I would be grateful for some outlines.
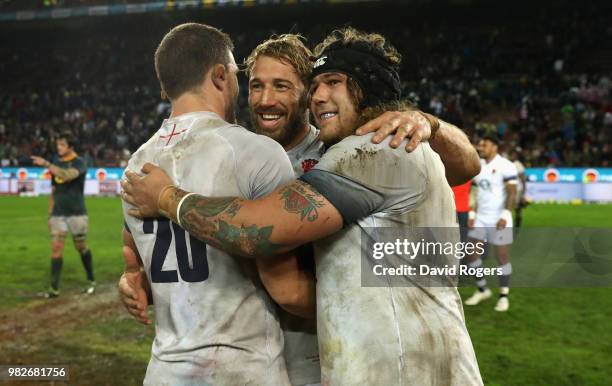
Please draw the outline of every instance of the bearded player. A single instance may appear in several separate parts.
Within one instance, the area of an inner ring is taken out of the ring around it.
[[[323,383],[336,385],[457,384],[482,384],[472,346],[464,322],[460,299],[455,287],[389,287],[363,288],[360,284],[360,253],[361,229],[371,226],[429,226],[456,227],[454,206],[442,163],[427,143],[410,153],[388,147],[389,139],[380,144],[372,144],[371,136],[357,137],[352,135],[361,122],[399,104],[398,53],[379,35],[366,35],[351,29],[336,32],[317,47],[318,58],[312,76],[310,108],[321,130],[320,137],[330,147],[316,166],[297,181],[260,200],[233,199],[224,204],[220,200],[186,192],[172,185],[172,180],[160,169],[148,164],[143,178],[127,171],[128,181],[123,181],[123,199],[135,206],[129,213],[141,217],[162,213],[208,243],[249,256],[264,256],[285,251],[314,240],[317,278],[317,316]],[[225,208],[212,214],[209,209],[222,204]],[[427,116],[436,127],[438,123],[435,118]]]
[[[89,284],[84,292],[90,295],[94,293],[96,286],[93,269],[92,254],[86,243],[88,228],[88,219],[84,196],[84,188],[87,170],[84,160],[74,150],[75,141],[71,133],[65,131],[56,139],[57,157],[52,163],[41,157],[35,156],[31,157],[35,165],[48,168],[52,176],[52,192],[49,204],[49,226],[52,242],[51,267],[51,285],[44,297],[53,298],[60,295],[59,289],[60,277],[63,264],[63,254],[67,233],[71,234],[75,248],[80,255],[81,259]]]

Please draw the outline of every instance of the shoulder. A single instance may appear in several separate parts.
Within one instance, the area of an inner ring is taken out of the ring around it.
[[[405,150],[403,144],[396,148],[389,147],[390,137],[378,144],[372,143],[371,139],[374,134],[370,134],[362,136],[351,136],[344,139],[327,150],[324,154],[317,168],[329,168],[329,171],[335,172],[339,174],[350,169],[355,169],[360,170],[399,167],[411,164],[420,164],[424,162],[424,153],[431,149],[428,144],[422,144],[414,151],[408,154]]]
[[[426,182],[428,173],[426,162],[429,158],[427,152],[432,151],[427,143],[422,144],[413,152],[407,153],[402,145],[394,149],[389,146],[390,138],[379,144],[371,143],[372,134],[368,135],[347,137],[326,151],[320,161],[315,168],[345,177],[375,190],[390,190],[398,189],[408,186],[420,185]]]
[[[516,172],[516,166],[513,162],[506,158],[502,156],[499,156],[498,161],[501,166],[506,170],[508,171],[512,171]]]
[[[217,130],[217,134],[225,139],[234,152],[237,157],[245,157],[243,156],[255,157],[259,159],[274,158],[280,157],[287,158],[286,153],[280,144],[268,137],[251,132],[242,126],[232,125]]]

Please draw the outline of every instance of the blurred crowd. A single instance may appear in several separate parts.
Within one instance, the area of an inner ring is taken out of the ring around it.
[[[461,127],[474,140],[487,131],[494,131],[502,138],[505,151],[517,150],[525,166],[610,166],[612,127],[612,27],[597,7],[580,7],[567,12],[565,8],[537,12],[551,13],[556,17],[541,17],[541,24],[520,16],[485,21],[473,16],[447,17],[456,21],[433,24],[427,19],[416,19],[404,24],[390,23],[374,15],[368,22],[350,24],[371,31],[382,32],[403,54],[403,95],[425,110]],[[139,25],[127,27],[125,19],[89,26],[83,30],[74,27],[55,30],[43,25],[31,30],[19,29],[11,36],[0,34],[0,76],[3,86],[0,90],[0,166],[29,165],[29,156],[34,154],[49,158],[54,152],[54,139],[60,131],[71,130],[79,139],[78,151],[91,166],[123,166],[132,152],[155,132],[169,112],[170,104],[161,100],[153,65],[153,53],[157,43],[174,22],[166,20],[163,28]],[[236,60],[243,60],[255,46],[273,33],[290,32],[286,29],[263,27],[251,28],[229,25],[223,28],[230,33],[236,45]],[[336,26],[330,23],[312,24],[297,20],[297,30],[315,43]],[[241,86],[239,121],[248,127],[247,86],[243,76]],[[154,25],[160,16],[151,15]]]

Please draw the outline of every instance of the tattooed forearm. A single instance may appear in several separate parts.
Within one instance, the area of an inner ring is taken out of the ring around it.
[[[209,244],[231,253],[249,256],[273,255],[280,248],[269,240],[274,226],[267,226],[259,227],[255,225],[245,226],[233,220],[242,208],[241,199],[235,198],[208,198],[198,195],[191,195],[182,202],[179,215],[180,223],[185,230],[194,236],[203,240]]]
[[[322,207],[323,203],[318,192],[309,192],[305,189],[304,184],[299,181],[280,190],[281,200],[284,200],[284,209],[290,213],[296,213],[300,215],[300,220],[304,220],[305,217],[311,222],[316,220],[319,214],[317,209]]]
[[[79,172],[78,169],[74,168],[61,168],[55,165],[51,164],[49,167],[50,172],[54,175],[65,181],[69,181],[73,180],[79,176]]]

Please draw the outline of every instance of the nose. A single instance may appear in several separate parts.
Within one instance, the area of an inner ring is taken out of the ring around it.
[[[274,106],[276,104],[276,100],[274,90],[268,87],[265,87],[262,92],[260,103],[261,106],[264,107]]]
[[[329,99],[329,89],[324,83],[317,85],[312,92],[311,98],[311,102],[314,104],[321,104],[326,103]]]

